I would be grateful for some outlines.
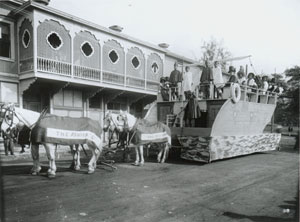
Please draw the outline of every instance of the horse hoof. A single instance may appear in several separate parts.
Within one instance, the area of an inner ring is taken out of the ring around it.
[[[34,172],[36,171],[32,172],[31,173],[32,176],[36,176],[39,175],[39,172]]]
[[[132,163],[131,165],[135,166],[139,166],[139,163]]]
[[[48,174],[48,178],[52,179],[56,177],[55,176],[54,174]]]
[[[81,169],[79,168],[81,167],[78,166],[74,167],[75,172],[76,171],[79,171]]]
[[[93,170],[88,170],[88,174],[92,174],[96,171]]]

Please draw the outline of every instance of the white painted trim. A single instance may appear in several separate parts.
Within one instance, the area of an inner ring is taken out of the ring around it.
[[[0,16],[0,22],[6,23],[9,24],[10,28],[10,37],[11,41],[10,52],[11,50],[10,58],[4,57],[0,57],[1,60],[13,61],[11,62],[15,61],[15,39],[14,30],[15,32],[14,26],[14,22],[8,20],[4,18],[1,18]]]
[[[29,46],[31,41],[31,37],[30,33],[28,29],[25,29],[22,35],[22,43],[23,47],[27,49]],[[27,46],[26,45],[24,41],[24,36],[26,32],[27,32],[29,36],[29,40]]]
[[[108,57],[109,61],[113,64],[117,64],[119,62],[120,58],[119,54],[118,54],[117,50],[113,49],[112,49],[108,52],[107,56],[108,54]],[[115,62],[112,61],[109,55],[113,50],[116,54],[117,54],[118,58]]]
[[[144,89],[148,88],[147,87],[147,78],[148,72],[147,74],[148,69],[147,64],[148,66],[148,62],[146,58],[144,61],[145,61],[144,72],[144,76],[145,74],[144,79]]]
[[[123,86],[125,85],[119,85],[115,83],[114,84],[110,83],[102,82],[91,80],[81,79],[75,78],[71,78],[68,76],[58,75],[45,72],[38,71],[34,77],[36,78],[40,78],[59,81],[64,81],[72,83],[81,84],[92,86],[97,86],[103,88],[115,89],[129,92],[142,93],[149,95],[157,95],[157,91],[155,91],[150,89],[144,90],[146,89],[141,89],[126,87]],[[24,76],[23,80],[26,76],[28,78],[32,76],[23,75]]]
[[[37,19],[33,19],[33,25],[32,23],[33,29],[33,56],[34,60],[33,58],[34,73],[38,72],[37,71],[37,69],[38,63],[37,65],[38,55],[38,43],[37,39],[39,38],[37,38],[38,32],[38,28],[40,24]],[[37,13],[35,9],[33,12],[33,18],[35,18]]]
[[[126,60],[127,54],[125,51],[124,56],[124,84],[125,88],[127,84],[127,61]]]
[[[141,62],[137,55],[133,55],[130,61],[131,61],[131,64],[134,69],[137,70],[140,68],[141,64]],[[139,64],[136,68],[133,64],[132,61],[134,58],[135,57],[136,57],[139,63]]]
[[[92,57],[95,51],[93,46],[89,41],[85,41],[81,44],[80,49],[83,55],[87,58],[88,58]],[[83,45],[87,43],[92,49],[92,53],[91,54],[87,56],[82,49]]]
[[[103,48],[104,42],[102,45],[100,42],[100,48],[99,52],[100,56],[99,54],[100,58],[100,82],[104,81],[103,80],[103,56],[104,58],[103,52]]]
[[[48,44],[53,50],[57,51],[62,47],[64,43],[61,37],[57,32],[53,31],[52,31],[47,35],[46,40]],[[56,34],[59,39],[60,39],[61,43],[62,44],[58,47],[56,48],[54,48],[48,40],[49,36],[53,34]]]

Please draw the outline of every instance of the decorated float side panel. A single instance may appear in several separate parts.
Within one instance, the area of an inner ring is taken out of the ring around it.
[[[203,162],[207,162],[206,163],[210,161],[210,153],[209,146],[210,138],[208,137],[194,136],[182,136],[178,138],[181,145],[182,145],[183,149],[181,149],[181,158],[188,160]]]
[[[228,99],[219,111],[216,117],[212,127],[212,136],[219,136],[242,135],[255,135],[263,133],[264,128],[270,121],[276,106],[272,104],[266,104],[240,101],[234,104],[231,99]]]
[[[24,19],[19,29],[19,44],[20,68],[20,72],[24,72],[28,71],[33,70],[33,41],[34,43],[33,35],[33,31],[32,22],[27,19]]]
[[[38,57],[61,62],[71,63],[71,37],[69,33],[66,28],[57,21],[51,20],[46,20],[40,24],[37,29],[37,49]]]
[[[245,155],[252,153],[259,152],[271,151],[277,149],[281,138],[281,134],[272,134],[263,134],[253,135],[231,136],[216,136],[211,138],[210,147],[210,161],[221,159],[228,158],[236,156]]]
[[[125,53],[123,47],[115,40],[108,40],[108,41],[104,43],[103,50],[103,81],[105,82],[109,82],[117,84],[124,84],[125,62]]]
[[[145,58],[143,53],[140,49],[136,47],[131,47],[128,51],[126,55],[126,76],[127,74],[126,84],[129,86],[145,88]]]
[[[89,32],[85,31],[82,31],[78,33],[77,32],[74,38],[74,44],[73,48],[74,52],[74,65],[90,68],[96,69],[100,70],[100,47],[99,43],[95,37],[94,35]]]

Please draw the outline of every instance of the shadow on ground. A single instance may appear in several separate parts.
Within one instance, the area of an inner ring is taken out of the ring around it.
[[[293,218],[276,217],[268,216],[253,216],[235,213],[233,212],[224,212],[223,215],[233,219],[248,219],[254,222],[298,222],[299,220],[299,191],[298,193],[294,200],[284,201],[284,204],[279,206],[282,210],[283,211],[287,209],[288,209],[295,212]],[[284,217],[288,217],[288,213],[287,215]]]

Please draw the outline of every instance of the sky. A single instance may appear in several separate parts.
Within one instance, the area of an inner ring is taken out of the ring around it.
[[[202,52],[201,46],[213,38],[222,44],[234,57],[250,55],[254,70],[248,70],[260,74],[282,73],[287,69],[300,64],[300,0],[176,0],[51,0],[49,6],[106,27],[113,25],[123,26],[123,33],[133,37],[153,44],[166,43],[170,44],[169,51],[197,60],[201,58]],[[237,66],[251,63],[247,60],[235,62],[231,65]]]

